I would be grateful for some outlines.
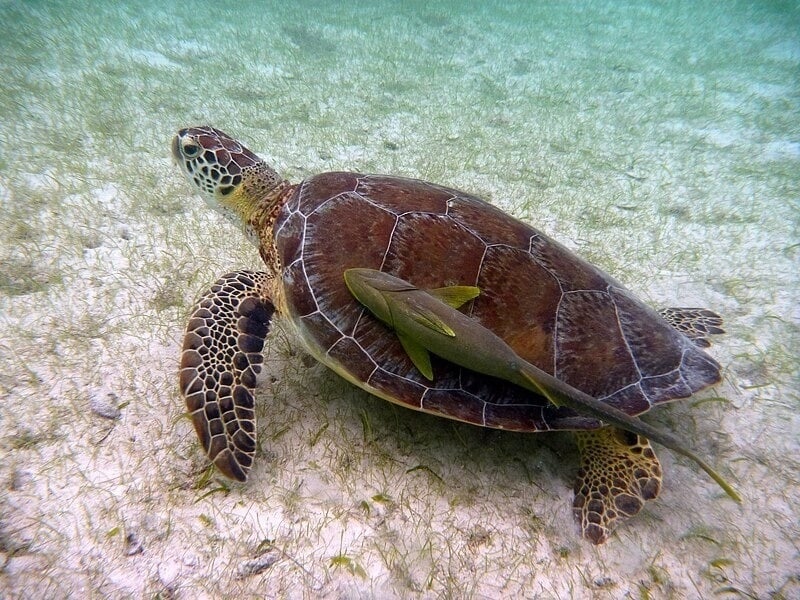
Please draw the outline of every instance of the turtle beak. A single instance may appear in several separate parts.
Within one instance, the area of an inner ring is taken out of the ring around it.
[[[171,151],[174,165],[180,164],[181,158],[179,138],[179,134],[173,137],[171,145]]]

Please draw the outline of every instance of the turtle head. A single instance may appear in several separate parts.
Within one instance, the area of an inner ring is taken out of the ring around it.
[[[251,222],[255,210],[279,188],[283,182],[279,175],[254,153],[223,132],[210,126],[182,128],[172,140],[172,155],[189,182],[210,207],[222,213],[227,219],[240,226],[244,225],[250,234]]]

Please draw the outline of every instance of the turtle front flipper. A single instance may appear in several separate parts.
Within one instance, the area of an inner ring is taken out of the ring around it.
[[[611,532],[621,520],[637,515],[647,500],[654,500],[660,491],[662,471],[659,461],[646,438],[612,427],[607,427],[594,431],[575,432],[581,455],[581,465],[575,485],[573,511],[580,524],[583,536],[597,545],[604,543]]]
[[[245,482],[253,461],[256,445],[256,419],[254,409],[254,391],[263,360],[262,350],[275,308],[268,293],[268,275],[262,272],[238,271],[224,275],[200,299],[187,324],[180,364],[180,388],[199,439],[213,464],[227,477]]]
[[[702,308],[677,308],[673,307],[659,310],[660,315],[675,329],[693,341],[698,347],[705,348],[710,346],[709,336],[725,333],[722,328],[723,320],[721,316],[710,310]]]

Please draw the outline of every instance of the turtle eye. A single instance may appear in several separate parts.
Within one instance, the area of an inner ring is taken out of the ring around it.
[[[193,158],[197,156],[200,152],[200,145],[192,141],[184,141],[182,145],[182,151],[184,155],[188,158]]]

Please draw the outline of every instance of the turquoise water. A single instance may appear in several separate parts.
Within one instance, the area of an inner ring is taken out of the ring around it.
[[[800,3],[501,2],[497,3],[194,3],[171,7],[136,2],[87,8],[85,3],[0,3],[0,318],[0,446],[7,457],[0,467],[0,595],[11,597],[249,596],[324,597],[748,597],[794,597],[798,592],[798,422],[800,122]],[[266,358],[270,376],[261,393],[259,461],[250,483],[223,492],[216,481],[194,490],[203,462],[174,387],[184,318],[197,295],[227,269],[259,266],[257,254],[231,229],[194,199],[170,161],[168,143],[176,128],[210,123],[243,140],[292,181],[325,170],[344,169],[419,177],[477,193],[543,230],[614,275],[652,304],[710,306],[725,316],[727,333],[711,351],[726,369],[723,383],[697,398],[652,412],[652,421],[694,441],[741,490],[747,500],[737,508],[688,462],[661,451],[666,483],[661,498],[597,549],[580,541],[569,508],[577,456],[568,435],[519,436],[490,433],[407,412],[368,398],[302,358],[289,336],[276,334]]]

